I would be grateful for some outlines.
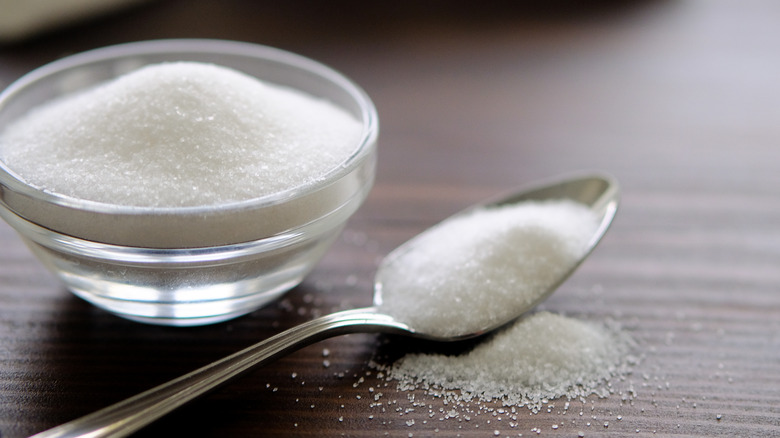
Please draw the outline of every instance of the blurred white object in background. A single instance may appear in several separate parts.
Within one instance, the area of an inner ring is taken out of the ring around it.
[[[140,3],[148,0],[0,0],[0,43],[22,40],[48,30],[113,11],[134,4]]]

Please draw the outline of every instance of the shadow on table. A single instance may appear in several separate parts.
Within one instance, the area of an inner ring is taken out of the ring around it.
[[[315,291],[311,285],[304,284],[292,290],[281,300],[244,317],[218,324],[199,327],[167,327],[147,325],[123,319],[103,311],[63,290],[53,314],[39,317],[35,344],[29,346],[25,356],[36,358],[24,366],[24,375],[18,378],[27,391],[23,403],[13,410],[22,413],[34,430],[2,430],[4,436],[26,436],[79,417],[129,397],[238,351],[287,328],[311,319],[311,315],[298,311]],[[368,363],[375,345],[374,335],[355,335],[315,345],[251,372],[246,376],[166,417],[143,431],[140,435],[157,436],[171,433],[197,436],[212,433],[216,436],[227,427],[232,431],[230,436],[255,428],[296,407],[298,397],[307,390],[316,398],[326,397],[317,388],[326,385],[342,389],[351,388],[352,382],[334,377],[330,369],[323,367],[322,345],[329,345],[333,352],[327,360],[333,363],[333,370],[359,367]],[[290,378],[295,369],[302,376],[298,381]],[[311,384],[302,389],[297,384],[305,379]],[[271,381],[280,391],[271,391]]]

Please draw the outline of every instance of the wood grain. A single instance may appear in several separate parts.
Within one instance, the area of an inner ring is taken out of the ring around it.
[[[640,436],[780,436],[780,100],[780,28],[776,25],[780,4],[772,1],[601,2],[591,9],[570,2],[476,5],[465,2],[376,4],[340,1],[327,8],[297,1],[283,6],[233,1],[157,1],[96,21],[0,48],[0,87],[39,65],[63,55],[118,42],[169,37],[212,37],[259,42],[298,52],[334,66],[363,86],[378,106],[381,123],[379,168],[375,189],[330,252],[306,281],[277,303],[228,323],[189,329],[146,326],[118,319],[71,296],[34,258],[5,223],[0,224],[0,434],[5,438],[26,436],[90,412],[196,368],[319,314],[369,304],[377,260],[409,237],[471,203],[540,178],[587,169],[608,171],[620,179],[624,193],[616,222],[596,252],[542,308],[586,320],[613,320],[635,339],[638,363],[624,380],[615,380],[609,398],[551,402],[549,409],[535,415],[489,403],[454,406],[419,391],[399,391],[368,365],[372,359],[388,361],[419,345],[372,335],[350,335],[321,342],[265,367],[139,432],[138,436],[514,436],[599,436],[609,434]]]

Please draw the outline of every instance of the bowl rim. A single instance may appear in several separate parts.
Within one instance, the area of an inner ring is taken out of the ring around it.
[[[315,60],[284,50],[260,44],[218,39],[159,39],[118,44],[90,50],[65,57],[32,70],[9,85],[0,95],[0,112],[9,100],[36,83],[56,73],[102,61],[144,55],[211,53],[260,58],[283,64],[312,73],[340,87],[360,106],[362,133],[354,151],[338,165],[313,182],[289,188],[278,192],[244,200],[205,205],[170,207],[140,206],[107,203],[83,199],[44,190],[28,183],[0,158],[0,189],[4,187],[24,196],[43,203],[81,211],[112,215],[204,216],[216,212],[225,214],[231,211],[255,210],[288,202],[317,192],[350,173],[362,163],[363,159],[373,153],[379,129],[377,110],[365,91],[341,73]],[[0,203],[4,196],[0,190]]]

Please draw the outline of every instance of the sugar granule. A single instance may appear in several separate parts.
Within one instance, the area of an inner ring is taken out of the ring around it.
[[[193,62],[174,62],[147,66],[90,89],[45,103],[8,126],[0,136],[0,158],[29,184],[43,190],[77,198],[113,204],[148,207],[200,206],[247,200],[314,183],[347,160],[358,147],[362,126],[348,113],[332,104],[295,90],[274,85],[225,67]]]
[[[568,200],[552,200],[543,202],[526,202],[498,207],[478,209],[468,214],[454,217],[420,236],[409,250],[390,260],[380,268],[377,279],[382,299],[380,310],[424,333],[446,336],[475,332],[507,321],[525,311],[576,264],[588,249],[590,241],[599,225],[598,215],[584,205]]]

